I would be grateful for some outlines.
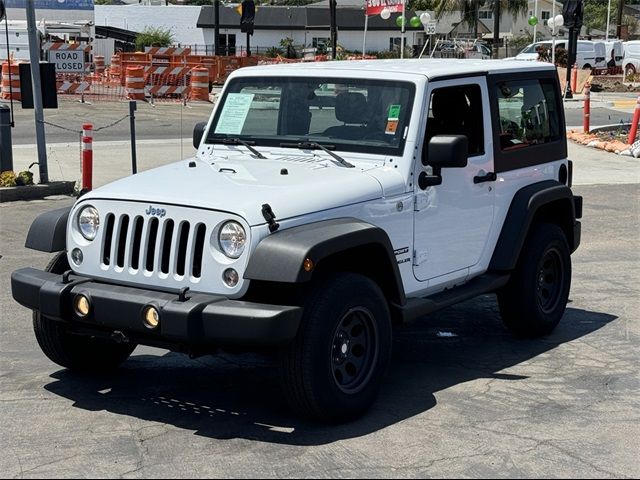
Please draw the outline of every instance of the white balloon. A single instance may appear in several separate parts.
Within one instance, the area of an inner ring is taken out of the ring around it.
[[[564,25],[564,19],[563,15],[557,15],[554,19],[554,24],[556,27],[560,27]]]
[[[424,12],[419,16],[420,20],[423,25],[427,25],[431,20],[431,16],[428,12]]]
[[[554,23],[554,19],[552,18],[547,21],[547,24],[550,29],[553,29],[555,25]]]
[[[387,20],[389,19],[391,15],[391,11],[389,9],[385,7],[380,13],[381,18],[385,20]]]

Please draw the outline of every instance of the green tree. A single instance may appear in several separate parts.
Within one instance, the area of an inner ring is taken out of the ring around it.
[[[137,34],[135,42],[136,50],[143,51],[145,47],[168,47],[173,43],[174,37],[170,29],[164,29],[161,27],[146,27],[141,33]]]
[[[494,13],[494,38],[499,29],[500,16],[503,11],[507,11],[514,16],[516,16],[526,13],[528,6],[528,0],[435,0],[434,10],[439,18],[444,13],[457,11],[462,13],[462,21],[471,26],[476,38],[478,33],[478,10],[484,6],[492,6]]]

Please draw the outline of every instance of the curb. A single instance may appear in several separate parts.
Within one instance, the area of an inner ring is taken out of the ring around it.
[[[41,184],[25,186],[9,187],[0,187],[0,203],[23,200],[29,200],[40,199],[54,195],[68,195],[74,192],[75,186],[75,181],[60,181],[56,182],[51,182],[47,184]]]

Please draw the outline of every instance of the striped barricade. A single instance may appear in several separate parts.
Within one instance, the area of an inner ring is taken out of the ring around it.
[[[57,82],[57,92],[60,94],[77,94],[88,93],[92,83],[86,81],[80,82],[75,82],[63,81],[61,82]]]
[[[155,86],[149,86],[145,87],[145,91],[148,96],[158,97],[173,96],[179,96],[184,97],[188,95],[190,91],[190,86],[177,86],[157,85]]]
[[[1,87],[1,98],[5,100],[12,100],[20,101],[21,99],[20,81],[19,72],[19,65],[16,63],[10,63],[4,62],[2,65],[1,74],[2,78]]]
[[[150,55],[173,56],[180,56],[189,55],[191,52],[191,48],[169,47],[145,47],[145,53]]]

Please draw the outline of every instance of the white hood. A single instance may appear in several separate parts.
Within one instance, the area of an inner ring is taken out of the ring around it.
[[[151,205],[160,204],[171,204],[211,209],[233,213],[242,217],[252,226],[265,223],[261,212],[263,204],[269,203],[278,220],[372,200],[382,197],[383,191],[381,184],[373,175],[380,176],[379,168],[374,168],[369,174],[360,167],[346,168],[320,157],[295,155],[292,151],[292,155],[260,160],[244,155],[228,158],[220,157],[207,160],[191,159],[181,161],[122,179],[97,189],[84,196],[82,200],[94,198],[147,202]]]

